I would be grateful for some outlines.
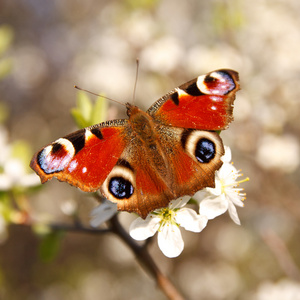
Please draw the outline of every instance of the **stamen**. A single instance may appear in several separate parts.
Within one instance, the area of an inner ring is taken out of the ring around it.
[[[166,225],[173,224],[178,226],[180,225],[176,223],[175,220],[176,211],[167,207],[167,208],[160,209],[162,210],[156,214],[159,215],[161,219],[158,231],[160,231],[162,227]]]
[[[247,177],[244,179],[236,182],[238,183],[238,184],[249,181],[250,179],[251,178]],[[241,176],[243,176],[242,173]]]

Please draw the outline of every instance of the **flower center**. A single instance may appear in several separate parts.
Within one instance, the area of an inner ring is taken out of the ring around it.
[[[175,221],[176,209],[171,209],[168,207],[164,208],[163,207],[160,211],[160,212],[155,213],[153,212],[151,212],[160,217],[160,223],[159,230],[164,226],[168,224],[178,225]]]

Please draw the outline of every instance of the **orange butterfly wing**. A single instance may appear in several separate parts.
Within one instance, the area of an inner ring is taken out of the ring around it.
[[[47,181],[54,177],[61,181],[65,181],[74,186],[79,187],[82,191],[92,192],[98,190],[111,170],[116,164],[123,151],[126,146],[125,133],[127,122],[126,120],[117,120],[104,123],[84,129],[78,131],[59,139],[37,152],[33,157],[30,164],[31,168],[40,176],[42,183]]]
[[[193,128],[205,130],[221,130],[226,128],[229,123],[233,120],[232,114],[233,102],[235,98],[235,94],[239,88],[238,77],[238,73],[232,70],[217,70],[201,76],[180,86],[154,103],[147,112],[160,123],[171,126],[186,128]]]

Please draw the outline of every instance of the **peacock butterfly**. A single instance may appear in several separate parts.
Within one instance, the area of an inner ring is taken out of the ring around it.
[[[83,129],[77,131],[57,140],[43,148],[34,155],[29,166],[40,176],[42,184],[55,176],[59,181],[64,181],[87,192],[93,192],[99,189],[104,197],[117,204],[118,210],[138,213],[143,219],[155,209],[167,206],[170,201],[185,195],[192,195],[196,192],[206,187],[214,187],[215,171],[219,169],[222,164],[221,157],[224,153],[224,147],[221,139],[216,131],[225,129],[233,119],[232,113],[235,94],[239,88],[238,79],[238,73],[232,70],[224,69],[208,73],[186,83],[173,90],[158,100],[145,112],[130,103],[126,103],[128,119],[112,120]]]

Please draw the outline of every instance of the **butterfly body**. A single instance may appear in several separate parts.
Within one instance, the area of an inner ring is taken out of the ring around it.
[[[225,153],[221,138],[215,131],[225,129],[232,119],[232,106],[236,91],[239,89],[237,72],[230,70],[219,70],[197,78],[177,88],[157,101],[145,112],[132,104],[126,103],[128,119],[109,121],[80,130],[57,140],[36,153],[31,162],[31,166],[44,182],[54,177],[78,187],[84,191],[91,192],[99,189],[106,198],[117,203],[118,209],[137,213],[144,218],[154,209],[167,206],[170,201],[184,195],[192,195],[197,191],[205,187],[214,187],[214,174],[222,165],[221,156]]]

